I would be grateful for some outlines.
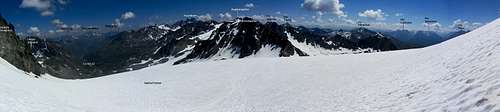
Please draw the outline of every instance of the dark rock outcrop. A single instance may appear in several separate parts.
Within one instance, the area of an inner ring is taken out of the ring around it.
[[[32,54],[31,49],[27,41],[21,39],[16,35],[14,25],[10,24],[0,15],[0,27],[4,27],[1,29],[3,29],[0,33],[0,57],[4,59],[19,69],[20,69],[24,71],[33,73],[37,75],[44,73],[43,69],[41,67],[35,60],[35,59]],[[11,29],[8,32],[7,29]]]

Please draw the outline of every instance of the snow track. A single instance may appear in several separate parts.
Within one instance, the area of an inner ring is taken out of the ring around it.
[[[99,112],[108,112],[112,111],[131,112],[143,111],[150,112],[180,111],[199,112],[260,112],[264,111],[313,112],[325,111],[330,112],[379,112],[462,111],[472,112],[489,111],[500,111],[499,105],[500,101],[500,18],[489,24],[470,33],[458,37],[437,45],[421,49],[364,54],[328,56],[278,58],[252,58],[241,60],[231,60],[197,63],[196,62],[175,66],[163,64],[139,70],[93,79],[72,81],[57,79],[45,76],[40,79],[31,78],[0,59],[0,112],[30,111],[52,112],[57,111],[65,112],[72,111]],[[144,82],[161,82],[161,84],[144,84]]]

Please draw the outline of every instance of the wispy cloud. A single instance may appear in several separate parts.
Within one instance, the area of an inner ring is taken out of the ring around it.
[[[227,21],[232,19],[233,17],[231,14],[226,12],[227,13],[223,13],[219,14],[220,19],[224,21]]]
[[[207,13],[208,14],[197,16],[197,19],[203,21],[208,21],[212,20],[212,16],[211,15]]]
[[[482,23],[476,22],[470,22],[465,20],[459,19],[458,19],[454,21],[453,22],[449,27],[449,28],[454,29],[459,29],[457,28],[461,27],[465,29],[472,30],[477,28],[483,25]]]
[[[69,1],[67,0],[22,0],[22,2],[20,6],[18,7],[23,8],[32,8],[40,12],[40,15],[45,16],[49,16],[54,15],[56,10],[58,10],[58,7],[60,7],[69,3]]]

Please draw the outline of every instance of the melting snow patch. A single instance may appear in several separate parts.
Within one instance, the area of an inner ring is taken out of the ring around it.
[[[171,28],[165,25],[158,25],[157,27],[160,29],[167,30],[171,30]]]
[[[269,45],[265,45],[257,51],[254,55],[248,57],[279,57],[280,55],[281,48],[276,46]]]
[[[197,38],[201,40],[207,40],[211,38],[212,37],[212,33],[218,29],[222,24],[217,24],[219,25],[215,25],[215,28],[207,32],[197,36],[196,36],[191,39]]]
[[[182,28],[179,26],[175,27],[177,28],[172,29],[172,31],[176,31]]]
[[[289,32],[285,32],[288,38],[288,39],[292,44],[293,45],[309,55],[313,56],[330,55],[349,54],[353,54],[367,52],[374,51],[371,49],[363,49],[351,50],[346,48],[332,49],[326,49],[322,47],[315,45],[310,44],[305,42],[300,42],[294,39],[294,38]],[[335,44],[332,42],[330,43],[326,42],[329,44]]]

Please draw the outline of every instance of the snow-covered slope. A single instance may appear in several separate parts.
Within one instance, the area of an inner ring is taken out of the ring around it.
[[[367,112],[382,111],[406,112],[419,111],[468,111],[472,112],[485,111],[499,111],[500,81],[500,48],[500,18],[483,27],[466,34],[437,45],[421,49],[367,54],[328,56],[280,58],[252,58],[241,60],[230,60],[200,63],[191,63],[175,66],[164,64],[140,70],[93,79],[72,81],[56,79],[46,76],[39,79],[30,78],[0,59],[0,111],[60,111],[65,112],[70,111],[101,112],[118,111],[125,112],[150,111],[157,112],[172,111],[176,112],[181,111],[217,112],[224,111],[236,112],[287,111],[297,112],[312,111],[338,111],[342,112],[363,111]],[[162,84],[144,84],[151,82]]]

